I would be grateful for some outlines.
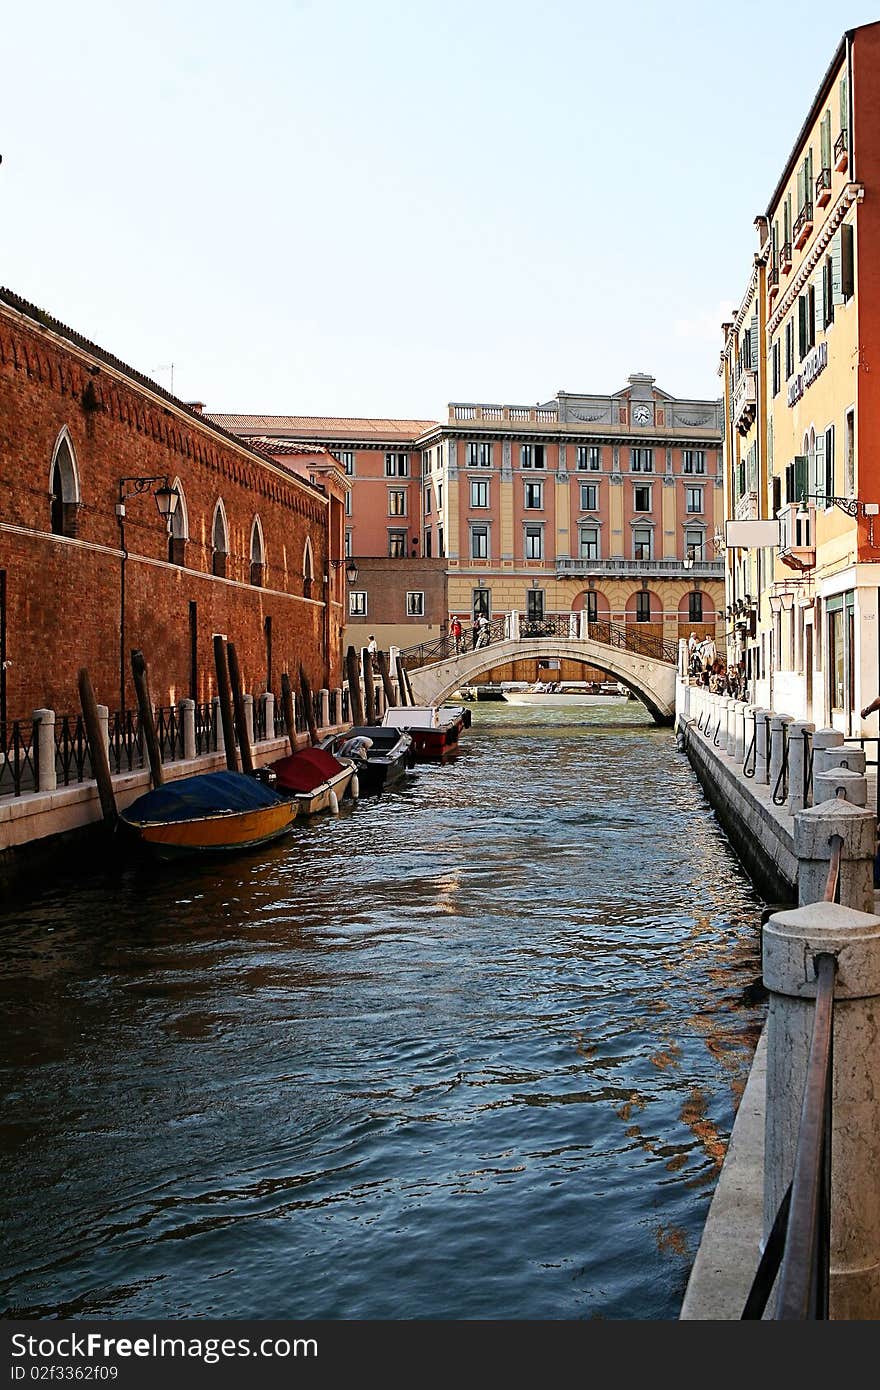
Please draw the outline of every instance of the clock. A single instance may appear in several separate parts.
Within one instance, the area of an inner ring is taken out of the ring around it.
[[[647,424],[650,420],[651,416],[651,412],[649,407],[645,405],[639,405],[634,408],[633,413],[633,419],[636,424]]]

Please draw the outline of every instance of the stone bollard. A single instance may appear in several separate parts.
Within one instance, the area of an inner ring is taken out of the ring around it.
[[[321,729],[326,732],[330,726],[330,697],[329,690],[325,688],[321,688],[320,692],[321,710]]]
[[[195,701],[188,697],[179,701],[178,707],[183,736],[183,756],[185,760],[193,760],[196,756],[195,713]]]
[[[789,786],[788,805],[790,813],[794,815],[806,807],[804,781],[808,752],[806,736],[814,733],[814,726],[811,722],[795,720],[789,727],[788,735],[789,745]]]
[[[744,702],[737,701],[735,717],[735,740],[734,757],[735,761],[741,764],[744,759],[746,744],[745,732],[746,728],[746,713],[747,707]]]
[[[861,774],[866,773],[866,755],[863,748],[851,745],[843,744],[833,747],[824,749],[822,753],[822,767],[818,770],[823,772],[836,768],[845,768]]]
[[[727,709],[726,722],[726,751],[729,757],[733,758],[735,754],[737,702],[732,698],[728,698],[726,705]]]
[[[773,715],[770,722],[770,745],[769,784],[773,793],[775,792],[782,768],[789,734],[789,726],[794,722],[792,716],[784,715]]]
[[[39,709],[32,712],[32,718],[34,729],[34,746],[37,774],[35,790],[42,792],[49,792],[57,789],[56,753],[55,744],[55,711],[50,709]]]
[[[864,774],[847,768],[840,767],[829,769],[813,776],[813,806],[825,803],[840,796],[850,804],[863,807],[867,806],[867,780]]]
[[[833,903],[817,902],[772,915],[763,930],[763,979],[768,992],[764,1181],[764,1224],[765,1240],[793,1173],[815,1010],[817,954],[832,954],[838,961],[834,990],[833,1061],[831,1116],[831,1226],[829,1316],[833,1321],[880,1319],[880,1186],[870,1177],[880,1171],[880,1030],[875,1023],[880,1012],[880,917]],[[834,820],[823,807],[822,819]]]
[[[826,728],[815,731],[813,738],[813,771],[814,775],[825,770],[826,766],[824,755],[826,750],[839,747],[843,744],[844,738],[843,734],[834,729]]]
[[[769,771],[768,748],[771,711],[759,708],[755,712],[755,724],[754,779],[756,783],[768,784],[769,779]]]
[[[873,872],[876,834],[876,818],[867,810],[838,799],[814,805],[794,816],[794,849],[798,862],[798,905],[820,902],[824,897],[833,850],[832,838],[839,834],[843,840],[840,862],[840,888],[838,896],[841,903],[858,911],[872,911],[874,904]]]
[[[265,739],[268,740],[275,738],[275,700],[274,693],[270,691],[265,691],[261,697],[263,704],[263,725],[265,732]]]
[[[242,697],[242,701],[244,713],[245,728],[249,744],[252,748],[254,744],[254,704],[253,695],[249,693],[244,693]]]
[[[109,706],[98,704],[96,707],[103,741],[105,750],[109,759],[110,746],[109,723]]]
[[[212,702],[216,749],[217,753],[225,753],[225,743],[222,716],[221,707],[219,696],[214,696]]]

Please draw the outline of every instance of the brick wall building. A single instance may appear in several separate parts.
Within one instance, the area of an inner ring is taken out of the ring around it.
[[[152,699],[161,705],[189,696],[204,702],[215,693],[212,636],[219,631],[235,642],[246,691],[278,690],[283,669],[296,674],[301,661],[314,687],[340,683],[345,578],[342,568],[346,485],[342,471],[322,449],[313,460],[315,482],[300,458],[284,463],[237,439],[87,340],[5,289],[0,294],[0,719],[26,717],[40,705],[70,712],[78,708],[77,672],[88,666],[99,700],[114,709],[135,703],[128,670],[129,649],[140,646],[148,661]],[[166,479],[180,499],[170,523],[159,516],[154,491]]]

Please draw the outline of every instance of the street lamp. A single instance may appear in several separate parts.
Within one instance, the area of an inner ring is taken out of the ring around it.
[[[167,475],[127,476],[118,479],[118,499],[115,509],[120,532],[121,567],[120,572],[120,714],[125,715],[125,622],[126,566],[128,555],[125,540],[126,501],[149,492],[155,497],[159,513],[167,527],[180,501],[180,494],[169,482]]]
[[[345,569],[346,579],[349,585],[356,583],[358,578],[359,572],[357,564],[352,557],[341,559],[331,559],[330,563],[336,569],[345,564]]]

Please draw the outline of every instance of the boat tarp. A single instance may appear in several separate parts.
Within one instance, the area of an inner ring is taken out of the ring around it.
[[[191,776],[167,783],[141,796],[121,813],[124,820],[137,823],[178,822],[224,813],[252,811],[279,804],[278,795],[263,783],[245,774],[231,771],[219,771]]]
[[[342,771],[346,765],[340,762],[328,751],[319,747],[308,747],[272,763],[271,768],[276,774],[279,788],[291,793],[308,793],[325,783]]]

